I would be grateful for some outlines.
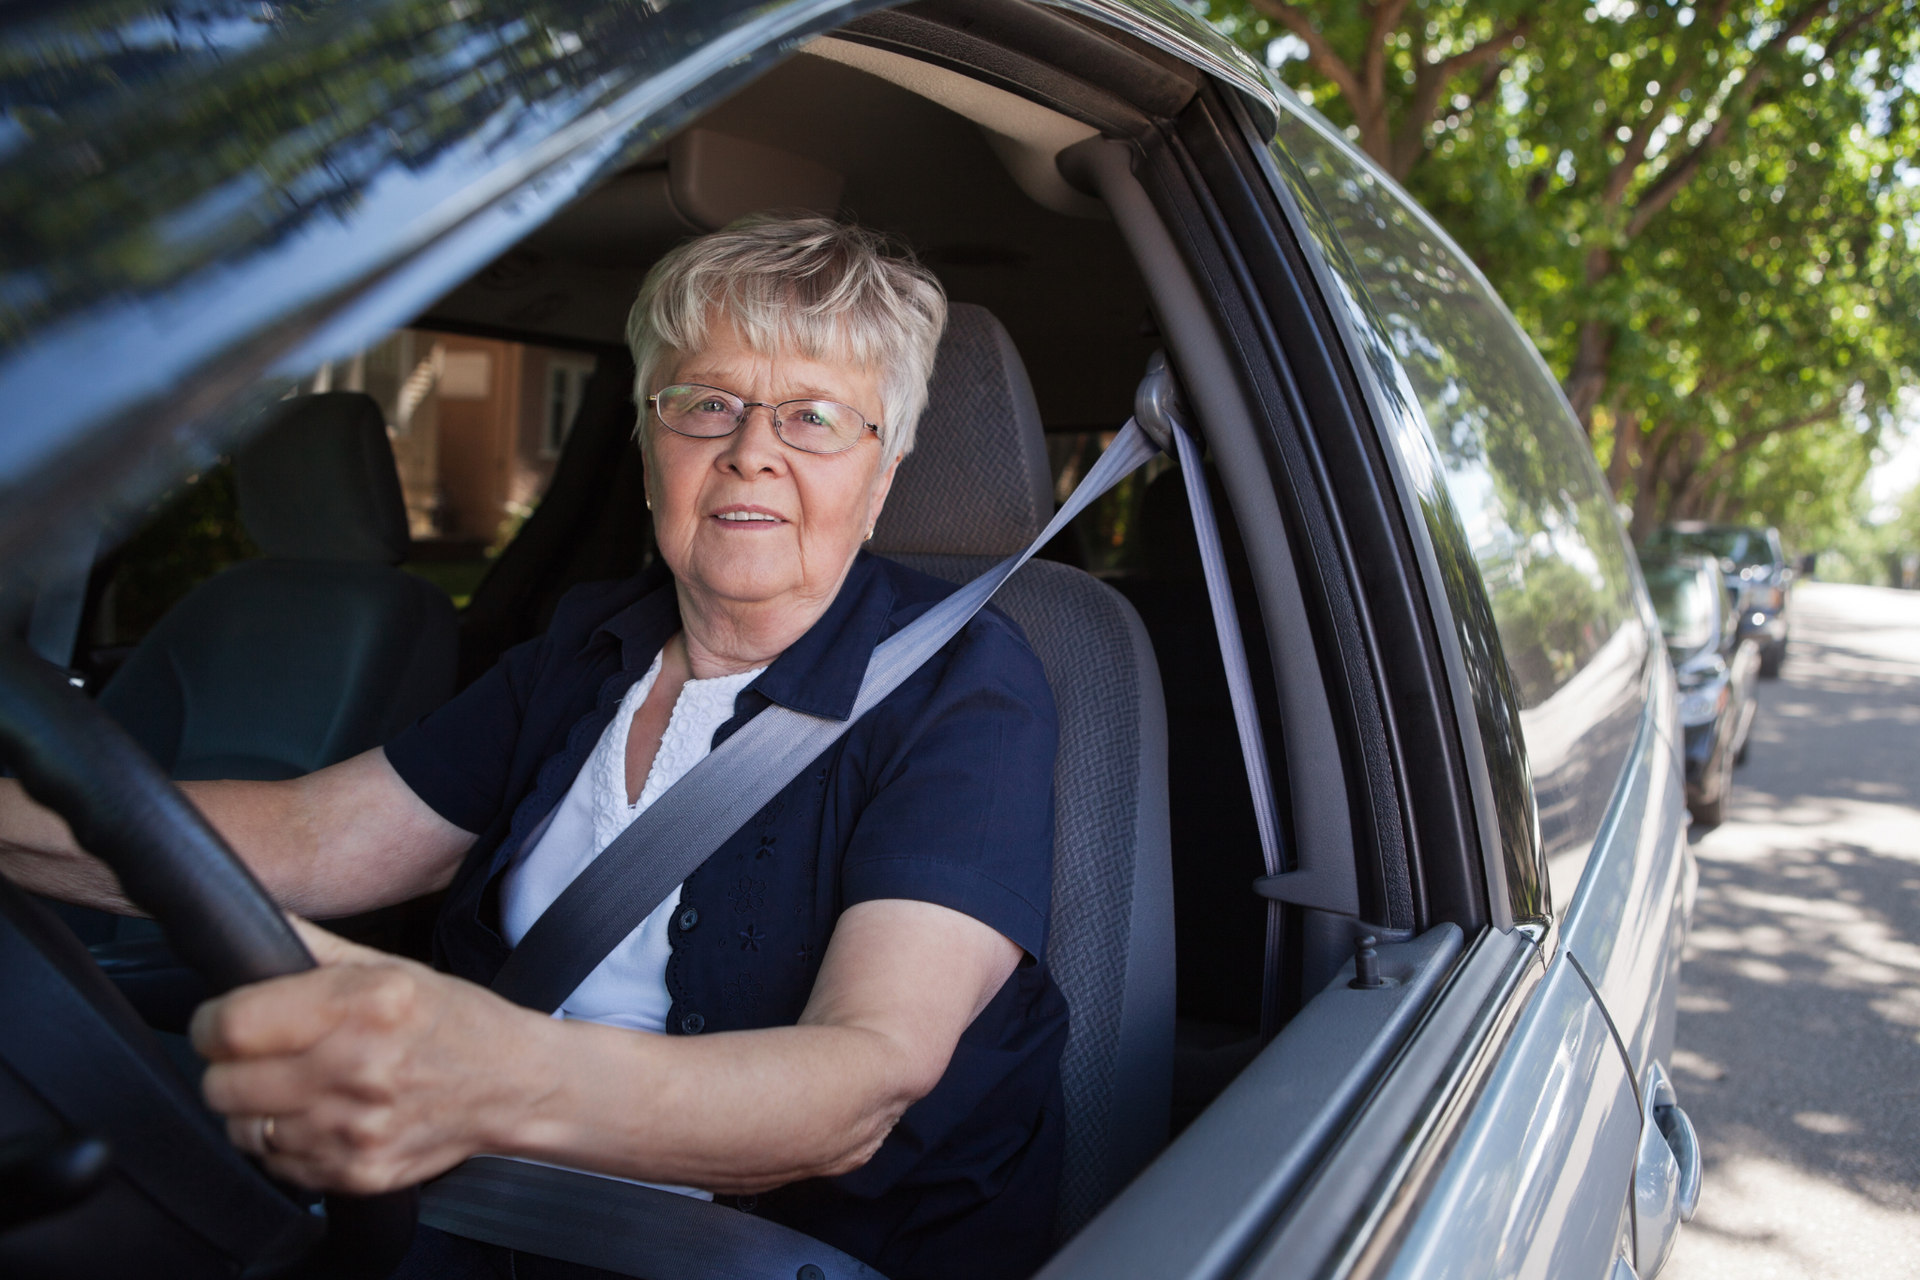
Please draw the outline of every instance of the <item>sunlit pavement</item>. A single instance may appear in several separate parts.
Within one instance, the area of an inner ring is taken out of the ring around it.
[[[1730,819],[1695,844],[1702,878],[1681,993],[1674,1081],[1707,1152],[1706,1181],[1698,1216],[1682,1233],[1664,1280],[1920,1278],[1920,593],[1809,583],[1799,589],[1793,646],[1781,680],[1765,684],[1749,760],[1738,772]]]

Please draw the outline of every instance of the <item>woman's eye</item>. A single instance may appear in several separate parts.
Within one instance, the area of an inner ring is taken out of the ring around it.
[[[695,411],[703,413],[724,413],[728,409],[724,403],[715,399],[710,399],[699,402],[695,407]]]
[[[796,416],[796,420],[803,425],[816,426],[825,426],[829,424],[826,415],[816,410],[806,410],[801,412]]]

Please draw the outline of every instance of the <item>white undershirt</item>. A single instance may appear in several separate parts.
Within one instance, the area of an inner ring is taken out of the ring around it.
[[[636,803],[627,804],[626,749],[632,722],[663,667],[658,655],[645,675],[631,687],[536,844],[509,869],[502,884],[501,911],[505,941],[513,947],[569,884],[644,810],[710,752],[714,732],[734,715],[735,698],[764,668],[708,679],[688,679],[680,693]],[[663,1033],[671,1001],[664,974],[671,952],[669,928],[682,892],[678,885],[629,936],[614,948],[555,1011],[554,1017],[593,1021],[651,1033]]]

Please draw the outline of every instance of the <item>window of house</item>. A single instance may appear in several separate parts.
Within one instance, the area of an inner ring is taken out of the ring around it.
[[[593,362],[583,357],[549,356],[547,367],[547,384],[542,431],[542,452],[545,457],[558,457],[578,410],[587,380],[593,369]]]

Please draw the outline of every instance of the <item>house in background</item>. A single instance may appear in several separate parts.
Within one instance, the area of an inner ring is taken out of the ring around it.
[[[314,389],[363,389],[381,404],[393,443],[415,541],[465,544],[478,552],[502,544],[543,495],[595,361],[592,355],[518,343],[420,330],[401,330],[350,363],[333,366],[330,388],[327,369],[316,377]]]
[[[463,606],[497,552],[531,513],[545,491],[596,361],[592,354],[426,330],[404,329],[352,358],[321,367],[304,391],[355,390],[366,392],[381,405],[399,469],[413,541],[409,567],[442,585]]]

